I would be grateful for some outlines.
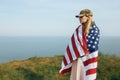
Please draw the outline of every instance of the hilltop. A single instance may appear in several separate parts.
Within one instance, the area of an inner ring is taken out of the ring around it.
[[[65,74],[61,76],[61,75],[58,74],[63,56],[56,56],[52,57],[34,57],[24,60],[20,60],[22,61],[18,60],[18,61],[16,60],[13,61],[8,63],[0,64],[0,80],[69,80],[70,74],[70,73]],[[113,56],[107,55],[103,55],[103,54],[99,52],[99,58],[98,71],[97,80],[120,80],[120,57]]]

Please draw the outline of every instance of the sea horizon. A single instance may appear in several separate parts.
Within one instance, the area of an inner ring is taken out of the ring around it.
[[[59,55],[64,55],[65,49],[69,42],[70,38],[71,37],[53,36],[48,36],[50,37],[44,36],[40,37],[36,36],[31,36],[33,37],[27,36],[0,36],[0,63],[3,63],[15,60],[22,60],[32,57],[36,56],[41,57],[49,57]],[[101,37],[100,40],[99,51],[103,53],[104,54],[119,56],[120,50],[120,45],[119,40],[120,42],[120,37]]]

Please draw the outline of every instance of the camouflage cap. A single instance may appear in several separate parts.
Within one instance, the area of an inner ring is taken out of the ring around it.
[[[93,16],[93,14],[91,10],[87,9],[83,9],[83,11],[82,9],[78,15],[76,15],[77,18],[83,16]]]

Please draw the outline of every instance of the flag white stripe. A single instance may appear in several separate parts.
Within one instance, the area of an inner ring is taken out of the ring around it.
[[[73,64],[68,64],[70,65],[67,65],[64,69],[70,68],[72,65]]]
[[[85,80],[95,80],[96,79],[96,75],[98,74],[94,73],[96,74],[87,75],[85,78]]]
[[[71,39],[70,41],[70,45],[69,43],[70,52],[73,54],[71,54],[74,61],[76,58],[76,56],[73,49]]]
[[[98,57],[98,51],[94,51],[96,52],[91,53],[87,56],[82,57],[83,62],[89,59],[96,57]]]
[[[62,68],[66,66],[65,65],[63,61],[62,59],[62,66],[61,64]]]
[[[90,64],[86,66],[85,67],[86,72],[87,70],[97,68],[97,62],[95,62]]]
[[[66,51],[65,56],[67,63],[68,65],[70,62],[70,60],[67,53]]]
[[[78,30],[78,35],[82,45],[83,45],[82,38],[82,27],[80,26]]]
[[[84,52],[81,46],[80,45],[80,44],[77,38],[77,34],[75,33],[74,32],[75,43],[79,52],[79,53],[82,57],[84,54]]]

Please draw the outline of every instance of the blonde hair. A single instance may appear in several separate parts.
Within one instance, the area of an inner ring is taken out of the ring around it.
[[[82,9],[84,10],[81,10],[80,14],[77,16],[85,16],[89,18],[89,19],[85,25],[85,34],[88,35],[89,34],[90,28],[93,24],[93,19],[92,18],[93,14],[91,10],[87,9]]]
[[[85,34],[88,35],[90,30],[90,27],[93,25],[93,21],[92,16],[88,16],[89,18],[89,19],[85,25]]]

